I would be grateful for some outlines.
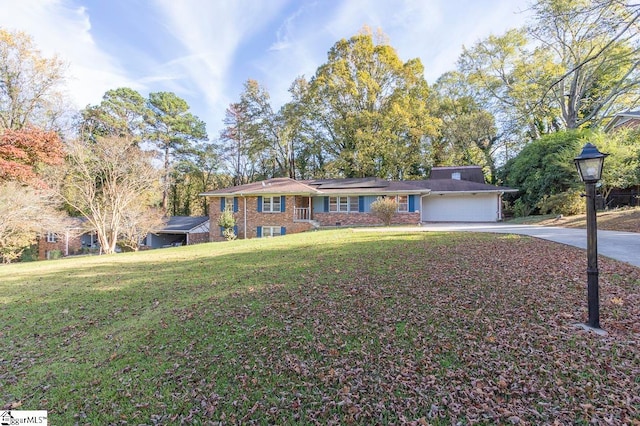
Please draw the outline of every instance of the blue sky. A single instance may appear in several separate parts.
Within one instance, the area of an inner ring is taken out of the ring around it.
[[[67,95],[76,108],[98,104],[106,91],[120,87],[132,87],[146,97],[149,92],[170,91],[186,100],[194,114],[207,123],[210,139],[216,139],[223,126],[224,113],[229,104],[237,101],[247,78],[255,79],[269,91],[275,109],[289,99],[287,90],[296,77],[304,75],[308,80],[326,60],[328,50],[339,40],[357,34],[364,25],[384,32],[402,60],[420,58],[425,68],[425,77],[430,85],[443,73],[453,69],[462,49],[491,34],[501,35],[507,29],[523,25],[527,19],[528,0],[0,0],[0,28],[27,32],[46,57],[57,53],[69,66],[67,72]]]

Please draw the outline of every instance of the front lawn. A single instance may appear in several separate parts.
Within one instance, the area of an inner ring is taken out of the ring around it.
[[[374,233],[333,230],[266,239],[217,243],[144,252],[4,266],[0,268],[0,404],[4,409],[48,410],[50,424],[365,424],[574,423],[605,422],[634,424],[640,421],[640,269],[601,257],[601,325],[610,335],[603,337],[577,329],[572,324],[586,321],[586,256],[582,250],[519,236],[457,233]]]

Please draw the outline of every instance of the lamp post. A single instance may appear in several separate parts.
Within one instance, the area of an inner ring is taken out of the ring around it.
[[[575,164],[581,179],[585,184],[586,191],[587,221],[587,255],[588,259],[587,272],[588,308],[588,326],[596,329],[600,329],[599,318],[599,300],[598,277],[597,252],[596,196],[596,183],[601,179],[604,159],[608,155],[601,153],[591,142],[584,145],[580,155],[574,159]]]

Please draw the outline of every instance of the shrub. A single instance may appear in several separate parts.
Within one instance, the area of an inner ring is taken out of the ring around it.
[[[394,198],[388,198],[378,197],[371,205],[371,212],[375,217],[379,219],[383,222],[385,226],[389,226],[397,210],[397,204]]]
[[[521,197],[514,202],[512,207],[514,216],[517,217],[524,217],[528,216],[532,213],[533,209],[526,204],[522,199]]]
[[[586,204],[579,191],[569,191],[558,194],[550,195],[546,195],[538,202],[537,206],[541,214],[559,214],[567,216],[584,213]]]
[[[118,240],[116,244],[116,245],[120,250],[122,252],[134,252],[138,250],[138,248],[137,244],[135,245],[131,244],[131,241],[125,240]]]
[[[501,170],[501,176],[506,186],[519,189],[518,198],[522,200],[524,209],[521,213],[532,212],[545,195],[559,194],[582,187],[576,172],[573,159],[580,151],[585,141],[591,138],[593,134],[588,130],[573,130],[548,134],[524,147],[517,156],[509,160]]]
[[[28,248],[25,249],[22,253],[20,257],[20,261],[23,262],[37,261],[38,259],[38,247],[37,245],[33,245]]]
[[[223,232],[223,237],[228,241],[235,240],[237,237],[234,232],[233,228],[225,228]]]
[[[226,208],[222,213],[218,220],[218,226],[223,227],[223,235],[225,239],[229,241],[234,240],[236,236],[233,229],[236,224],[232,209]]]
[[[59,259],[62,257],[62,253],[61,250],[56,249],[54,250],[49,251],[48,258],[48,260],[54,260]]]

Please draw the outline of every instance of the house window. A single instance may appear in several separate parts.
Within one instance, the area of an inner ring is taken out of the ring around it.
[[[348,212],[349,203],[348,202],[348,197],[338,197],[338,210],[341,212]]]
[[[273,197],[263,197],[263,202],[262,211],[265,212],[281,212],[281,198],[280,196],[277,196]]]
[[[408,212],[408,196],[406,195],[399,195],[397,196],[396,197],[396,202],[398,207],[397,210],[399,212]]]
[[[352,212],[358,212],[359,210],[359,197],[355,196],[357,197],[348,197],[349,199],[349,211]]]
[[[281,227],[277,226],[267,226],[263,227],[263,237],[271,237],[280,236],[281,234]]]
[[[329,212],[338,212],[339,210],[339,197],[329,197]]]
[[[53,232],[48,232],[47,235],[46,241],[49,243],[54,243],[57,241],[56,234]]]
[[[222,197],[220,200],[220,211],[223,212],[226,210],[230,210],[234,213],[238,212],[238,198],[236,197]]]
[[[233,211],[234,203],[234,198],[232,197],[225,197],[225,209],[228,209]]]
[[[337,197],[329,197],[329,212],[340,212],[344,213],[349,212],[358,212],[359,208],[359,204],[358,197],[339,196]]]

